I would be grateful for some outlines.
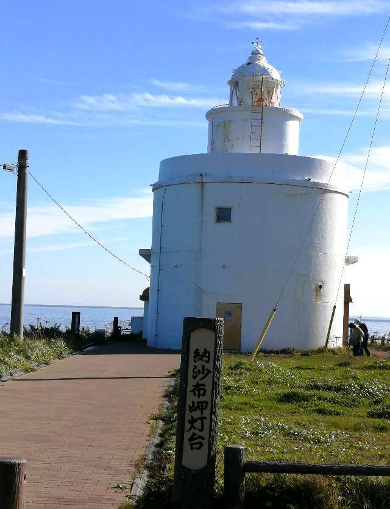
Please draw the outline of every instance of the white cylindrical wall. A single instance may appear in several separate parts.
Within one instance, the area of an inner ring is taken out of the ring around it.
[[[303,117],[298,111],[291,108],[269,107],[249,107],[218,107],[208,111],[206,117],[209,122],[208,152],[245,153],[268,153],[298,155],[299,151],[299,137],[300,123]]]
[[[143,339],[147,339],[148,337],[148,329],[147,331],[148,326],[148,322],[149,306],[149,302],[147,299],[144,303],[143,325],[142,331],[142,335]]]
[[[154,187],[154,201],[151,280],[148,331],[148,345],[157,347],[181,348],[182,321],[185,316],[215,316],[217,302],[242,303],[241,351],[251,351],[269,314],[277,299],[314,214],[320,203],[320,209],[279,306],[276,316],[263,344],[265,349],[290,348],[310,349],[323,346],[344,260],[348,196],[335,186],[325,188],[332,164],[319,159],[265,154],[200,154],[169,159],[162,162],[159,181]],[[215,207],[232,207],[232,223],[215,223]],[[342,337],[342,317],[338,311],[331,333],[331,338]]]

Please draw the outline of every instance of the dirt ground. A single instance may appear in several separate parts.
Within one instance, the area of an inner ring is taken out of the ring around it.
[[[372,356],[377,357],[386,358],[390,358],[390,350],[388,346],[386,347],[375,346],[375,347],[370,346],[369,349],[372,355]]]

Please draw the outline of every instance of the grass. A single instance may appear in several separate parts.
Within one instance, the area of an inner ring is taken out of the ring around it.
[[[259,355],[254,363],[246,355],[224,355],[217,464],[216,507],[221,505],[223,470],[223,449],[225,445],[238,444],[246,446],[247,458],[268,461],[290,461],[324,463],[389,464],[390,398],[390,360],[363,357],[348,358],[344,351],[325,352]],[[320,508],[327,509],[387,508],[390,495],[390,481],[386,478],[370,478],[253,474],[246,476],[246,507],[261,507],[280,508]],[[150,509],[169,507],[172,482],[176,412],[176,391],[169,395],[172,402],[164,418],[165,426],[163,436],[151,474],[153,479],[137,507]]]
[[[54,325],[50,326],[39,324],[37,326],[31,325],[24,329],[24,339],[22,342],[15,336],[0,332],[0,376],[6,374],[12,374],[18,371],[33,371],[38,365],[47,364],[56,359],[62,359],[73,352],[82,350],[86,347],[92,345],[103,345],[109,337],[105,337],[99,332],[90,331],[88,328],[82,328],[78,337],[74,338],[69,329],[62,331],[59,325]],[[122,337],[123,340],[136,338],[138,336],[130,334]]]
[[[19,370],[28,372],[36,369],[37,365],[47,364],[56,359],[62,359],[71,353],[71,349],[67,345],[61,338],[29,339],[27,338],[21,342],[16,336],[12,337],[4,335],[0,335],[0,374],[12,374]]]

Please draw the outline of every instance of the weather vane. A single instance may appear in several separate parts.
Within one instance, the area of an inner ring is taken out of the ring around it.
[[[265,45],[263,40],[260,40],[259,37],[255,37],[255,39],[256,40],[252,41],[252,43],[255,47],[261,50],[262,46],[264,46]]]

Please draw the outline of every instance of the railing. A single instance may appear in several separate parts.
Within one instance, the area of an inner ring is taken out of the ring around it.
[[[226,446],[224,450],[224,491],[225,509],[241,509],[244,507],[245,489],[245,473],[275,473],[298,474],[335,475],[383,476],[390,476],[390,466],[362,465],[312,464],[307,463],[273,462],[245,461],[245,447],[236,445],[231,446]]]
[[[229,107],[229,103],[225,103],[227,104],[221,104],[214,106],[210,108],[210,111],[213,110],[224,107]]]

